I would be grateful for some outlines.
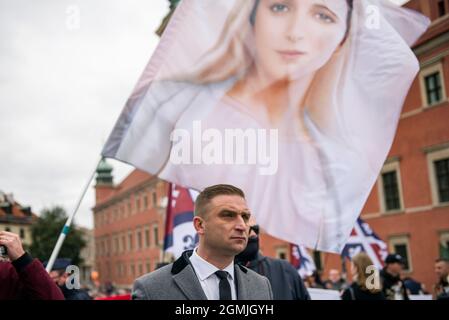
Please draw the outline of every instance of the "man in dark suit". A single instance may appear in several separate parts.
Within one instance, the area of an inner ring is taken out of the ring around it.
[[[193,222],[199,237],[198,247],[193,250],[184,252],[180,258],[174,262],[136,280],[133,287],[132,298],[136,300],[229,300],[271,300],[273,296],[268,279],[240,265],[234,265],[234,257],[245,249],[248,241],[250,213],[246,203],[243,191],[231,185],[216,185],[204,189],[198,196],[195,202],[195,214]]]

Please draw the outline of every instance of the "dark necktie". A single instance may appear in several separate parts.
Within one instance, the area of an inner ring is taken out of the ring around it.
[[[219,283],[219,294],[220,300],[232,300],[231,288],[229,282],[227,278],[228,274],[228,272],[219,270],[215,272],[215,273],[220,280]]]

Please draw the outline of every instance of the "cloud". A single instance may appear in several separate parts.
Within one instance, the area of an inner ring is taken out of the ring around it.
[[[158,38],[154,33],[168,10],[168,0],[132,0],[125,3],[118,0],[39,1],[21,0],[13,2],[2,0],[0,4],[0,67],[2,71],[0,78],[0,135],[1,139],[0,158],[0,189],[6,192],[13,192],[17,200],[25,205],[31,205],[34,211],[41,211],[44,207],[56,204],[62,205],[69,211],[73,209],[99,157],[100,151],[122,108],[157,44]],[[92,227],[92,214],[90,209],[94,204],[94,191],[90,188],[76,219],[81,225]],[[111,161],[117,169],[116,181],[123,178],[132,169],[128,166]]]

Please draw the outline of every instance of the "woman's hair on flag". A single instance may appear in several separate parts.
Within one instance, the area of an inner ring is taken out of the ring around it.
[[[236,195],[245,198],[244,192],[240,189],[234,186],[225,184],[216,185],[210,186],[204,189],[197,197],[195,201],[194,215],[199,216],[204,218],[208,205],[213,198],[220,195]]]
[[[206,84],[224,81],[235,76],[240,77],[244,75],[254,62],[255,50],[251,37],[256,19],[257,10],[260,4],[260,0],[245,1],[237,0],[229,14],[219,37],[214,46],[205,53],[199,60],[200,69],[194,72],[193,76],[182,80],[186,80],[201,84]],[[345,34],[340,44],[341,47],[348,39],[351,30],[353,11],[353,0],[346,0],[348,9]]]

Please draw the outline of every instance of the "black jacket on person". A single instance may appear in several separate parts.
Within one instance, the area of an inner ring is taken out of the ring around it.
[[[449,300],[449,285],[448,281],[441,280],[436,286],[436,288],[438,292],[436,295],[436,300]]]
[[[68,300],[92,300],[92,299],[86,291],[82,289],[69,289],[64,285],[59,287],[64,295],[65,299]]]
[[[355,282],[343,291],[342,296],[341,295],[342,300],[385,300],[385,297],[382,291],[376,292],[378,293],[373,293],[365,289],[361,288],[359,284]]]
[[[298,272],[288,261],[280,259],[275,259],[263,256],[259,253],[257,257],[244,266],[268,278],[272,288],[274,300],[310,300],[310,296]]]
[[[385,268],[384,269],[380,271],[380,274],[383,294],[384,294],[387,300],[395,300],[395,294],[396,292],[400,293],[403,297],[403,300],[409,300],[409,299],[406,288],[404,283],[400,278],[399,276],[394,276],[387,272]]]

